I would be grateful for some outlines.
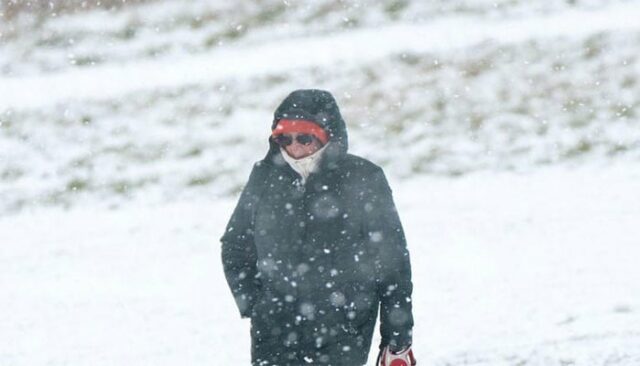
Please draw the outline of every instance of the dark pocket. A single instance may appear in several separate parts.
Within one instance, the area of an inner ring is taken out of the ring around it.
[[[251,312],[252,325],[255,329],[255,333],[262,335],[266,332],[271,336],[278,337],[281,333],[280,328],[287,324],[292,324],[294,314],[293,309],[286,307],[285,303],[281,296],[276,296],[272,291],[266,290],[261,290],[256,299]]]
[[[283,303],[279,297],[274,296],[272,292],[267,291],[263,291],[252,310],[251,324],[252,354],[253,360],[268,361],[267,365],[286,365],[290,364],[297,365],[297,362],[285,361],[298,346],[301,335],[300,331],[294,325],[295,313],[292,308],[285,307]]]

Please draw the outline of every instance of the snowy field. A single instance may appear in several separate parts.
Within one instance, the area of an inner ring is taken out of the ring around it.
[[[420,365],[457,366],[640,366],[640,24],[640,2],[619,0],[527,1],[404,1],[191,1],[165,0],[136,6],[57,13],[54,8],[44,17],[0,13],[0,366],[64,365],[249,365],[249,321],[240,319],[223,276],[218,240],[253,162],[264,156],[273,109],[288,92],[299,87],[322,87],[335,93],[349,127],[351,150],[383,166],[390,179],[412,255],[414,285],[415,351]]]
[[[640,197],[637,193],[640,169],[618,166],[604,169],[553,167],[526,174],[473,174],[453,180],[446,178],[420,178],[404,184],[391,181],[406,230],[413,263],[416,354],[421,365],[533,365],[538,366],[585,365],[639,365],[640,361],[640,275],[638,268]],[[88,207],[72,209],[39,209],[4,218],[0,222],[3,241],[0,271],[2,294],[0,318],[0,364],[5,365],[174,365],[249,364],[249,322],[240,318],[223,276],[218,243],[234,201],[204,201],[156,205],[129,205],[127,209],[107,210]]]

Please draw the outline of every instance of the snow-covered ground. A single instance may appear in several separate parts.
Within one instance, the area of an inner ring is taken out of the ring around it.
[[[475,173],[457,179],[424,177],[407,183],[391,182],[406,231],[413,262],[416,355],[422,365],[519,365],[552,366],[638,365],[640,361],[640,273],[638,269],[640,225],[639,167],[618,166],[606,168],[545,168],[532,173]],[[235,201],[191,201],[157,206],[131,204],[125,211],[86,207],[71,209],[37,209],[1,219],[2,247],[0,254],[0,364],[5,365],[176,365],[249,364],[249,322],[240,318],[223,276],[218,240]]]
[[[181,54],[177,56],[117,63],[32,77],[20,75],[0,78],[0,108],[36,106],[74,99],[109,99],[125,94],[147,90],[173,88],[185,85],[219,81],[223,79],[288,72],[296,69],[313,67],[330,68],[337,64],[357,65],[377,60],[391,54],[435,52],[472,46],[487,41],[503,43],[521,42],[540,38],[547,40],[552,37],[580,38],[606,31],[640,31],[640,6],[635,3],[623,3],[600,11],[590,10],[570,10],[550,15],[502,20],[488,20],[475,16],[454,16],[418,24],[397,24],[313,37],[297,37],[289,39],[272,39],[256,44],[233,45],[196,55]],[[370,43],[375,38],[375,45]]]
[[[640,22],[640,4],[634,1],[575,0],[566,2],[494,1],[282,1],[278,0],[225,2],[165,0],[110,11],[98,10],[40,18],[20,17],[0,23],[0,365],[174,365],[249,364],[249,323],[240,319],[222,273],[218,239],[253,162],[263,157],[273,108],[289,91],[302,87],[321,87],[335,93],[347,121],[352,151],[382,165],[389,176],[409,240],[415,282],[415,351],[421,365],[587,366],[640,364],[640,210]]]
[[[439,23],[443,18],[460,17],[474,17],[483,21],[528,19],[570,11],[592,12],[616,6],[633,4],[633,0],[581,0],[559,1],[497,0],[444,0],[422,1],[396,0],[325,0],[303,1],[296,0],[226,1],[192,0],[187,4],[180,0],[156,0],[140,5],[131,4],[123,9],[115,8],[81,12],[77,14],[59,13],[54,7],[62,1],[34,0],[47,4],[46,11],[27,13],[19,17],[9,17],[0,4],[0,56],[0,75],[32,75],[40,73],[55,73],[67,69],[84,69],[99,65],[126,63],[135,60],[151,60],[161,57],[170,58],[199,55],[233,46],[256,46],[265,43],[289,42],[293,39],[350,33],[354,30],[402,25]],[[564,23],[566,30],[573,32],[598,25]],[[91,2],[72,0],[63,3],[109,4],[114,1]],[[458,28],[456,33],[475,39],[474,33]],[[633,18],[633,13],[622,17]]]
[[[95,198],[110,206],[134,196],[154,194],[161,201],[185,195],[228,195],[237,191],[247,177],[246,165],[264,155],[264,143],[275,106],[289,91],[301,87],[319,87],[334,91],[344,112],[352,138],[352,150],[381,164],[389,173],[407,179],[418,174],[460,175],[479,170],[528,170],[559,163],[607,165],[613,161],[637,162],[640,155],[640,129],[638,123],[640,85],[638,81],[640,38],[636,32],[606,32],[576,39],[534,39],[518,44],[483,43],[472,47],[434,53],[400,53],[355,65],[336,64],[326,68],[312,67],[259,76],[249,74],[243,78],[230,78],[165,89],[153,89],[95,101],[78,96],[72,101],[60,101],[52,106],[10,109],[0,116],[0,155],[6,163],[0,170],[0,207],[14,211],[30,205],[71,205]],[[48,90],[46,84],[32,90]]]

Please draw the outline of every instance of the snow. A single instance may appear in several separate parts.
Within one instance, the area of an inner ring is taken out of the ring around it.
[[[419,194],[428,209],[408,208],[406,226],[422,229],[414,233],[409,228],[409,237],[422,239],[425,243],[414,275],[419,291],[414,297],[415,305],[429,310],[418,312],[417,324],[425,324],[426,346],[437,359],[457,364],[467,357],[482,365],[512,365],[518,359],[527,364],[542,365],[569,363],[581,365],[606,364],[606,359],[615,364],[636,364],[640,359],[637,351],[640,345],[637,320],[632,314],[639,300],[637,282],[640,278],[635,259],[638,254],[638,195],[634,193],[639,171],[624,167],[596,170],[587,169],[575,170],[551,169],[534,175],[476,176],[454,183],[432,182]]]
[[[406,52],[423,52],[466,47],[486,41],[513,43],[541,37],[573,37],[605,31],[620,30],[632,31],[640,29],[640,4],[630,2],[615,5],[600,11],[572,10],[550,16],[502,21],[481,21],[478,17],[468,16],[464,17],[458,16],[418,25],[392,25],[380,28],[356,30],[351,32],[273,42],[245,47],[229,46],[196,56],[179,56],[156,60],[147,60],[101,66],[46,75],[13,77],[7,76],[0,78],[0,109],[41,107],[78,98],[102,100],[137,91],[168,88],[186,85],[209,83],[229,78],[242,78],[276,73],[300,68],[327,67],[342,63],[353,65],[378,59],[391,54]],[[283,63],[282,55],[301,55],[297,57],[288,56]],[[375,48],[368,42],[375,38]]]
[[[264,155],[273,109],[289,91],[301,87],[319,87],[334,91],[349,127],[351,151],[382,165],[391,183],[411,252],[414,285],[415,351],[419,363],[436,365],[633,366],[640,364],[640,226],[640,129],[638,125],[640,4],[632,1],[579,0],[563,2],[494,1],[400,2],[402,10],[376,1],[306,2],[238,2],[238,8],[223,2],[166,0],[111,11],[97,10],[32,21],[27,17],[0,24],[0,365],[174,365],[249,364],[249,321],[240,318],[222,271],[219,239],[253,163]],[[341,303],[345,297],[336,291],[330,301]],[[368,361],[374,364],[375,346]],[[303,309],[311,315],[313,303]]]
[[[214,197],[235,194],[246,181],[251,163],[264,156],[273,110],[287,93],[304,85],[332,90],[338,99],[350,132],[350,150],[383,166],[387,174],[406,179],[418,174],[459,175],[475,171],[525,171],[551,164],[593,164],[606,166],[612,162],[625,160],[634,165],[640,156],[640,131],[637,127],[637,98],[640,88],[637,78],[640,61],[636,56],[639,37],[634,33],[605,33],[574,40],[534,41],[508,46],[490,44],[435,54],[404,54],[352,67],[300,70],[258,78],[232,79],[214,85],[184,86],[176,89],[129,94],[102,102],[83,100],[59,104],[54,107],[11,111],[0,115],[0,158],[7,162],[0,174],[0,206],[13,211],[29,205],[71,205],[97,199],[106,206],[119,205],[131,196],[165,202],[185,196]]]
[[[525,174],[504,173],[472,174],[457,179],[421,177],[404,183],[391,182],[407,236],[413,266],[416,355],[420,363],[436,365],[459,364],[488,365],[636,365],[640,359],[640,273],[637,268],[640,208],[637,183],[640,178],[639,168],[622,165],[602,169],[550,167]],[[112,210],[90,207],[30,210],[0,219],[3,245],[0,255],[1,308],[0,355],[3,365],[102,365],[249,364],[249,321],[240,318],[222,272],[219,241],[234,200],[214,202],[187,201],[164,205],[130,204],[126,210]]]

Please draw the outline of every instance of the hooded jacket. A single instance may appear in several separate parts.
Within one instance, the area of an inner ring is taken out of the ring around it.
[[[274,113],[273,129],[281,118],[313,120],[329,133],[330,139],[317,169],[310,174],[304,185],[301,178],[283,159],[279,146],[269,139],[269,150],[264,158],[255,164],[222,238],[222,260],[226,278],[242,317],[251,317],[252,365],[304,365],[354,366],[366,364],[378,312],[381,317],[381,348],[387,345],[402,347],[410,346],[413,321],[411,301],[412,289],[410,261],[402,226],[392,198],[392,194],[382,169],[368,160],[348,153],[348,139],[346,126],[335,100],[329,92],[318,90],[297,90],[288,95]]]

